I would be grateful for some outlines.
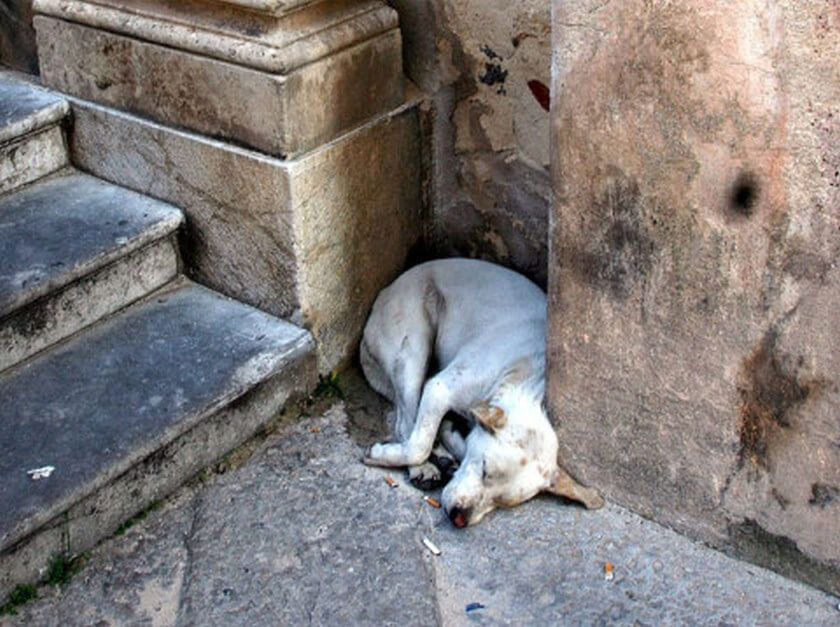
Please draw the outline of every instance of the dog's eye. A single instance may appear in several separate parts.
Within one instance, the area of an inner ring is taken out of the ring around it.
[[[505,472],[495,465],[489,465],[485,458],[482,462],[482,481],[497,481],[503,478]]]

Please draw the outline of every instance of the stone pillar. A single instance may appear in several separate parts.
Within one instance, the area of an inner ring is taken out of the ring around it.
[[[834,3],[806,0],[783,3],[706,1],[554,2],[552,132],[554,203],[550,228],[549,333],[549,396],[560,439],[563,461],[577,477],[604,491],[609,498],[689,534],[836,593],[840,588],[840,162],[840,11]]]
[[[409,250],[421,236],[420,145],[416,103],[406,102],[396,13],[379,0],[52,0],[35,0],[36,22],[43,82],[73,96],[74,127],[70,137],[72,162],[100,177],[180,206],[188,217],[183,249],[189,275],[211,288],[307,327],[317,339],[320,372],[342,366],[354,355],[363,323],[376,294],[403,269]]]

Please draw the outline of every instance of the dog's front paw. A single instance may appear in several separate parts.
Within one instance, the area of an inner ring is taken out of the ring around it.
[[[364,456],[363,461],[366,465],[377,466],[382,465],[382,461],[384,450],[384,445],[377,443],[368,448]]]
[[[437,466],[430,461],[418,466],[413,466],[409,468],[409,479],[412,484],[419,489],[425,491],[433,490],[442,487],[448,480]]]

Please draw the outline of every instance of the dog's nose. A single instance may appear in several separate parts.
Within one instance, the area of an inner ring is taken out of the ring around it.
[[[450,519],[456,527],[463,528],[467,526],[469,519],[470,509],[465,509],[455,506],[448,513]]]

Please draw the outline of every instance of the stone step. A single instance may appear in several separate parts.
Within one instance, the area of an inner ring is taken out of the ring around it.
[[[0,198],[0,314],[0,371],[5,369],[164,285],[178,274],[179,262],[175,233],[183,221],[183,214],[175,207],[81,173],[69,172],[48,179]]]
[[[58,95],[27,82],[15,73],[0,71],[0,193],[6,192],[44,176],[61,168],[68,164],[68,152],[61,123],[69,113],[69,104]]]
[[[56,553],[78,554],[115,530],[122,521],[163,496],[193,474],[251,436],[259,426],[272,417],[291,394],[309,390],[314,382],[314,343],[309,332],[181,278],[126,311],[79,334],[69,341],[0,376],[0,552],[0,599],[17,583],[35,579]],[[46,466],[56,468],[49,477],[34,481],[27,471]]]

